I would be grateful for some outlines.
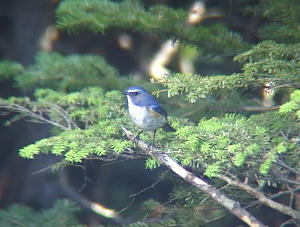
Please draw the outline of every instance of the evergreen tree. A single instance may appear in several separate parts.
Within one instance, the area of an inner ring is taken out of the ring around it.
[[[257,30],[256,42],[248,41],[231,29],[230,24],[216,23],[217,19],[206,19],[210,22],[194,26],[187,24],[188,10],[181,8],[176,9],[166,6],[156,5],[145,8],[141,2],[128,0],[120,2],[92,0],[63,0],[57,9],[58,27],[75,35],[83,29],[105,34],[110,28],[118,28],[135,31],[144,35],[155,34],[162,39],[172,39],[174,45],[180,44],[179,54],[197,57],[213,64],[230,59],[240,66],[234,73],[228,74],[198,75],[202,73],[172,72],[159,78],[159,85],[135,80],[131,77],[121,76],[102,56],[90,55],[65,55],[53,52],[37,54],[35,65],[25,67],[17,63],[5,61],[0,64],[0,80],[13,79],[18,88],[33,92],[34,97],[13,97],[0,99],[1,111],[18,113],[6,123],[8,124],[23,118],[36,122],[53,125],[55,135],[40,140],[21,149],[19,153],[21,157],[31,159],[42,153],[60,156],[62,161],[54,167],[60,168],[69,165],[76,165],[89,158],[100,158],[104,160],[114,156],[129,159],[145,158],[146,167],[150,169],[165,165],[175,172],[166,175],[161,178],[173,184],[170,204],[162,204],[151,200],[144,203],[145,217],[127,226],[198,226],[222,220],[231,212],[249,225],[262,226],[270,223],[258,214],[260,207],[255,205],[262,204],[286,216],[287,223],[300,223],[300,158],[299,143],[300,93],[298,89],[300,85],[300,38],[299,34],[300,14],[300,2],[296,0],[264,0],[257,3],[243,3],[240,13],[257,14],[265,21]],[[127,115],[121,90],[126,87],[137,83],[155,91],[158,96],[166,90],[168,97],[163,97],[170,116],[170,122],[177,132],[172,133],[158,132],[156,147],[151,147],[143,141],[151,141],[151,135],[145,134],[136,140],[132,133],[136,129]],[[277,199],[285,195],[290,195],[290,205]],[[110,216],[125,225],[121,217]],[[258,91],[262,91],[264,95],[259,101]],[[0,220],[7,214],[3,211]]]

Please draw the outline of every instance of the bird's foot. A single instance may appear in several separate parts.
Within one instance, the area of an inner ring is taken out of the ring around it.
[[[150,145],[150,151],[153,152],[154,151],[155,145],[156,144],[152,143]]]
[[[140,140],[140,136],[139,138],[140,134],[144,131],[142,130],[134,137],[133,142],[135,143],[139,142],[137,141]]]
[[[137,143],[140,139],[139,135],[138,135],[134,137],[133,140],[134,143]]]

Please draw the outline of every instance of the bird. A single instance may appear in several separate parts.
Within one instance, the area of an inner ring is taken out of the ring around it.
[[[154,144],[156,132],[157,128],[162,128],[164,131],[173,132],[176,130],[168,123],[167,118],[167,113],[159,103],[147,90],[142,87],[138,86],[133,86],[127,88],[123,93],[127,99],[127,105],[129,114],[134,124],[141,129],[135,138],[138,138],[143,131],[153,131],[153,136],[152,143]]]

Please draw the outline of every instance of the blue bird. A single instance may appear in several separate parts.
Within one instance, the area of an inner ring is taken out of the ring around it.
[[[156,131],[159,127],[166,131],[176,131],[170,125],[167,121],[167,114],[162,107],[158,102],[148,91],[141,87],[137,86],[127,88],[123,93],[127,96],[127,101],[129,114],[131,118],[135,125],[142,129],[137,135],[137,137],[144,131],[153,131],[153,143],[154,143]]]

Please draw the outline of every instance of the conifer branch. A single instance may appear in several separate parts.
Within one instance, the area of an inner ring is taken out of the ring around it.
[[[21,114],[25,116],[25,117],[29,117],[31,120],[31,121],[39,123],[46,123],[59,128],[63,130],[70,130],[71,128],[71,126],[66,126],[60,123],[47,118],[45,115],[46,113],[42,110],[38,110],[34,111],[29,108],[27,108],[24,106],[17,104],[8,104],[4,102],[0,102],[0,108],[6,109],[12,112],[16,112]],[[69,119],[64,115],[64,117],[67,121]],[[69,124],[70,119],[67,123]],[[60,112],[58,112],[62,114],[64,113]]]
[[[165,79],[163,85],[168,88],[168,95],[173,96],[181,94],[185,94],[187,100],[192,103],[195,103],[197,99],[201,98],[205,98],[211,95],[216,95],[221,94],[227,91],[235,91],[242,88],[247,88],[251,86],[258,86],[259,84],[254,77],[250,76],[245,76],[241,74],[223,75],[218,75],[209,77],[193,74],[177,73]]]
[[[0,81],[9,79],[9,78],[14,76],[20,73],[24,70],[23,66],[21,64],[9,61],[1,61],[0,64]]]
[[[135,142],[140,149],[145,152],[152,156],[179,176],[189,183],[197,187],[203,192],[209,196],[218,203],[226,208],[230,212],[246,223],[250,226],[257,226],[261,227],[265,225],[258,220],[247,211],[241,207],[239,203],[229,198],[224,194],[214,187],[198,177],[194,173],[190,172],[185,169],[166,154],[162,152],[157,148],[153,146],[146,143],[140,139],[135,137],[131,132],[124,128],[122,128],[126,135],[128,139]]]
[[[187,16],[187,12],[183,10],[177,10],[164,6],[155,6],[145,10],[143,6],[136,1],[125,1],[118,3],[111,1],[77,0],[71,1],[63,1],[59,6],[57,10],[58,24],[59,28],[73,32],[84,28],[101,34],[110,28],[115,27],[126,29],[130,29],[144,33],[158,34],[161,37],[176,38],[191,44],[201,45],[202,49],[207,49],[211,52],[218,51],[228,52],[233,54],[249,47],[249,45],[242,40],[241,36],[231,32],[225,27],[219,24],[206,26],[196,27],[186,26],[185,20]]]
[[[263,204],[280,212],[292,217],[293,218],[297,220],[300,219],[300,213],[297,211],[291,208],[290,207],[277,202],[267,197],[261,192],[256,189],[253,188],[247,184],[242,182],[237,179],[233,179],[228,177],[224,175],[216,175],[216,177],[224,181],[241,189],[254,196]]]

